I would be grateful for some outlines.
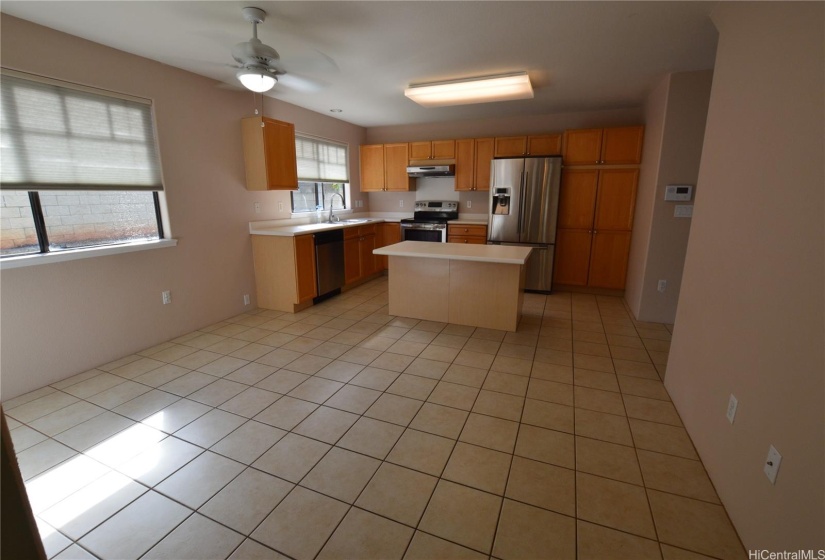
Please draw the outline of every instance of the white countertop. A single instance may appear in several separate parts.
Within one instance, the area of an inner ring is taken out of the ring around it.
[[[462,219],[460,218],[455,220],[451,220],[447,223],[450,225],[483,225],[485,226],[489,224],[486,220],[472,219]]]
[[[372,253],[379,255],[457,260],[524,265],[532,249],[531,247],[495,245],[423,242],[418,241],[403,241],[403,242],[376,249]]]
[[[255,235],[285,236],[289,237],[298,235],[315,233],[315,232],[346,228],[385,222],[386,221],[393,221],[379,218],[371,218],[355,223],[338,222],[334,223],[315,223],[292,225],[275,226],[264,222],[260,223],[252,222],[248,225],[250,234]]]

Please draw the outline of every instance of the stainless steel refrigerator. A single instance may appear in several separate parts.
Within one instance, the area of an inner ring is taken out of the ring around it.
[[[494,159],[491,166],[491,179],[488,230],[488,243],[495,244],[529,246],[533,248],[527,264],[525,289],[542,292],[550,292],[552,283],[553,267],[561,172],[561,157],[527,157],[510,159]]]

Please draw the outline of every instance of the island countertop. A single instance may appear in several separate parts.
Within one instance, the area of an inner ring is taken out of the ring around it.
[[[524,265],[532,250],[530,247],[516,246],[424,242],[420,241],[405,241],[373,250],[373,254],[400,257],[412,257],[468,261]]]

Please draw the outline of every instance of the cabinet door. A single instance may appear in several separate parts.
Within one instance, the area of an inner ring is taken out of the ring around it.
[[[579,129],[577,130],[568,130],[564,132],[563,153],[563,163],[566,165],[592,165],[597,164],[601,161],[602,133],[603,129]]]
[[[554,134],[548,135],[528,136],[527,154],[533,156],[552,156],[561,154],[561,134]]]
[[[381,230],[380,245],[377,240],[377,245],[381,247],[395,244],[401,242],[401,237],[400,224],[394,223],[384,223],[379,226]],[[388,256],[379,256],[377,260],[380,269],[388,269]]]
[[[267,183],[267,189],[297,189],[298,184],[297,177],[297,169],[295,145],[295,130],[293,124],[271,119],[264,118],[262,131],[264,139],[265,160]]]
[[[452,159],[456,157],[456,140],[434,140],[432,142],[431,155],[433,159]]]
[[[519,157],[525,155],[527,150],[527,136],[521,136],[519,137],[495,137],[495,157]]]
[[[409,160],[416,160],[431,159],[432,145],[430,141],[423,141],[421,142],[413,142],[409,143]]]
[[[638,164],[641,162],[644,126],[629,127],[611,128],[604,129],[603,135],[601,155],[601,162],[604,164]]]
[[[296,277],[296,287],[298,303],[308,300],[317,296],[316,274],[316,270],[314,248],[314,240],[312,235],[302,235],[294,237]]]
[[[376,247],[376,235],[372,234],[363,236],[359,239],[359,247],[361,267],[361,277],[370,275],[378,271],[377,256],[373,254],[373,251]]]
[[[344,240],[344,256],[345,278],[345,284],[348,284],[361,278],[361,263],[359,247],[359,237],[353,237]]]
[[[599,182],[594,223],[592,228],[597,231],[606,230],[615,230],[630,231],[632,227],[635,206],[636,190],[639,171],[635,169],[606,169],[599,172]]]
[[[474,189],[475,161],[475,141],[472,139],[463,139],[455,141],[455,182],[454,189],[457,191],[470,191]]]
[[[407,174],[406,169],[408,165],[408,143],[402,143],[400,144],[384,144],[384,151],[385,173],[385,186],[387,191],[409,191],[411,181]]]
[[[592,229],[596,200],[599,172],[595,170],[576,170],[564,169],[562,173],[558,217],[558,227],[562,229]]]
[[[608,231],[599,231],[594,234],[590,262],[588,285],[594,287],[612,289],[624,289],[626,280],[628,258],[630,247],[631,233],[627,231],[616,232]]]
[[[384,145],[362,145],[360,148],[360,169],[361,183],[360,192],[380,191],[384,190],[385,182],[384,155]]]
[[[475,190],[480,191],[489,191],[490,187],[491,173],[491,163],[494,156],[495,142],[495,138],[479,138],[475,140]]]
[[[589,230],[574,230],[558,229],[557,234],[555,248],[553,281],[558,284],[576,286],[586,286],[588,281],[588,271],[591,252],[592,235]]]

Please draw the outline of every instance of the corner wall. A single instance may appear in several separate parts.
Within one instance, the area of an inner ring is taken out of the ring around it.
[[[825,238],[825,167],[824,38],[825,4],[818,2],[722,2],[712,13],[720,35],[699,177],[700,189],[696,201],[665,384],[746,548],[772,550],[825,549]],[[775,486],[768,481],[762,470],[771,443],[783,456]],[[730,393],[739,399],[738,413],[732,426],[724,417]]]

